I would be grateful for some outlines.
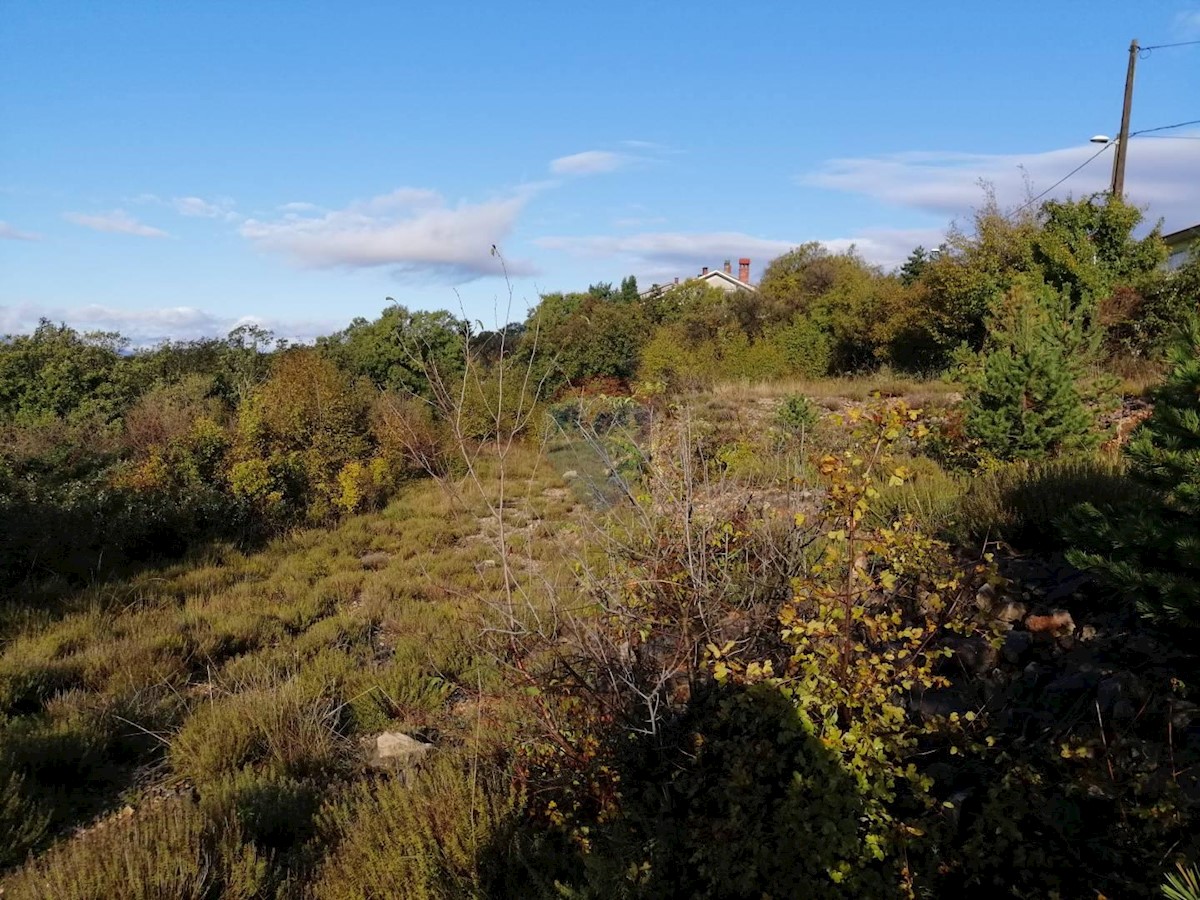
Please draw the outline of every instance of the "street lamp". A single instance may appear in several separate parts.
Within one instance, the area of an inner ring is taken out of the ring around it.
[[[1114,197],[1118,197],[1118,175],[1124,173],[1120,171],[1123,160],[1123,154],[1119,152],[1114,152],[1114,157],[1110,190],[1110,196]],[[1120,140],[1111,138],[1103,134],[1098,134],[1091,137],[1089,143],[1106,145],[1113,144],[1119,148]],[[1123,177],[1119,180],[1123,181]]]

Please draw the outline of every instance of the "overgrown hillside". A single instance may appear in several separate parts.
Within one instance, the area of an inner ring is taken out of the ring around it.
[[[1094,198],[1006,216],[990,206],[933,257],[919,250],[894,274],[811,244],[773,261],[756,291],[715,292],[695,283],[640,293],[634,281],[542,297],[525,320],[482,333],[448,314],[391,309],[307,347],[289,347],[251,328],[217,340],[142,349],[50,324],[0,343],[0,580],[0,877],[5,897],[713,897],[1155,897],[1168,876],[1184,886],[1200,856],[1200,710],[1195,701],[1200,257],[1166,274],[1157,232],[1135,239],[1138,211]]]

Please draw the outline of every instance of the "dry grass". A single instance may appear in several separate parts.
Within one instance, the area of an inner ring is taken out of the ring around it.
[[[480,728],[479,709],[512,688],[499,663],[480,636],[488,596],[499,592],[505,569],[534,597],[545,583],[568,577],[567,565],[546,535],[561,528],[575,502],[541,456],[520,448],[506,460],[509,567],[498,566],[487,505],[466,482],[450,493],[431,481],[412,482],[383,512],[348,519],[329,530],[300,530],[253,554],[217,548],[197,559],[63,598],[53,613],[11,616],[0,662],[0,824],[26,820],[33,828],[6,827],[0,839],[0,860],[13,861],[99,813],[132,802],[139,814],[108,827],[102,840],[68,839],[9,877],[11,896],[35,896],[33,885],[79,884],[79,889],[39,896],[116,896],[99,888],[126,879],[147,889],[141,896],[214,896],[218,865],[202,878],[174,854],[193,856],[198,835],[226,835],[212,804],[237,778],[268,785],[280,780],[328,787],[363,777],[355,742],[358,736],[391,727],[436,736],[440,747],[479,749],[503,739],[503,728]],[[180,782],[197,791],[206,819],[191,806],[142,816],[157,785]],[[273,856],[273,884],[294,884],[298,849]],[[486,454],[477,460],[479,485],[495,500],[500,470]],[[221,849],[222,866],[259,864],[255,844]],[[357,816],[353,804],[372,802],[365,792],[349,794],[344,815]]]
[[[938,380],[920,380],[880,372],[869,375],[811,380],[800,379],[762,382],[741,381],[720,383],[710,391],[714,398],[739,403],[764,400],[780,400],[789,395],[803,395],[815,401],[844,400],[859,402],[877,394],[887,397],[905,397],[912,405],[921,406],[928,404],[949,405],[953,396],[961,391],[961,387],[950,382]]]

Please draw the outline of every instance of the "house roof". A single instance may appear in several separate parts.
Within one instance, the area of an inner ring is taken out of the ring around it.
[[[735,277],[731,274],[719,269],[714,269],[702,275],[698,276],[696,280],[707,282],[715,280],[723,281],[739,288],[754,291],[758,291],[758,287],[748,282],[744,282]]]
[[[1164,242],[1173,249],[1191,242],[1200,238],[1200,223],[1163,236]]]

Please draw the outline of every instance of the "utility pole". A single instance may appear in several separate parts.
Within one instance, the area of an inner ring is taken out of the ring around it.
[[[1128,141],[1135,70],[1139,49],[1138,41],[1134,38],[1130,45],[1122,115],[1119,135],[1116,143],[1110,196],[1119,200],[1123,199],[1126,158]]]

